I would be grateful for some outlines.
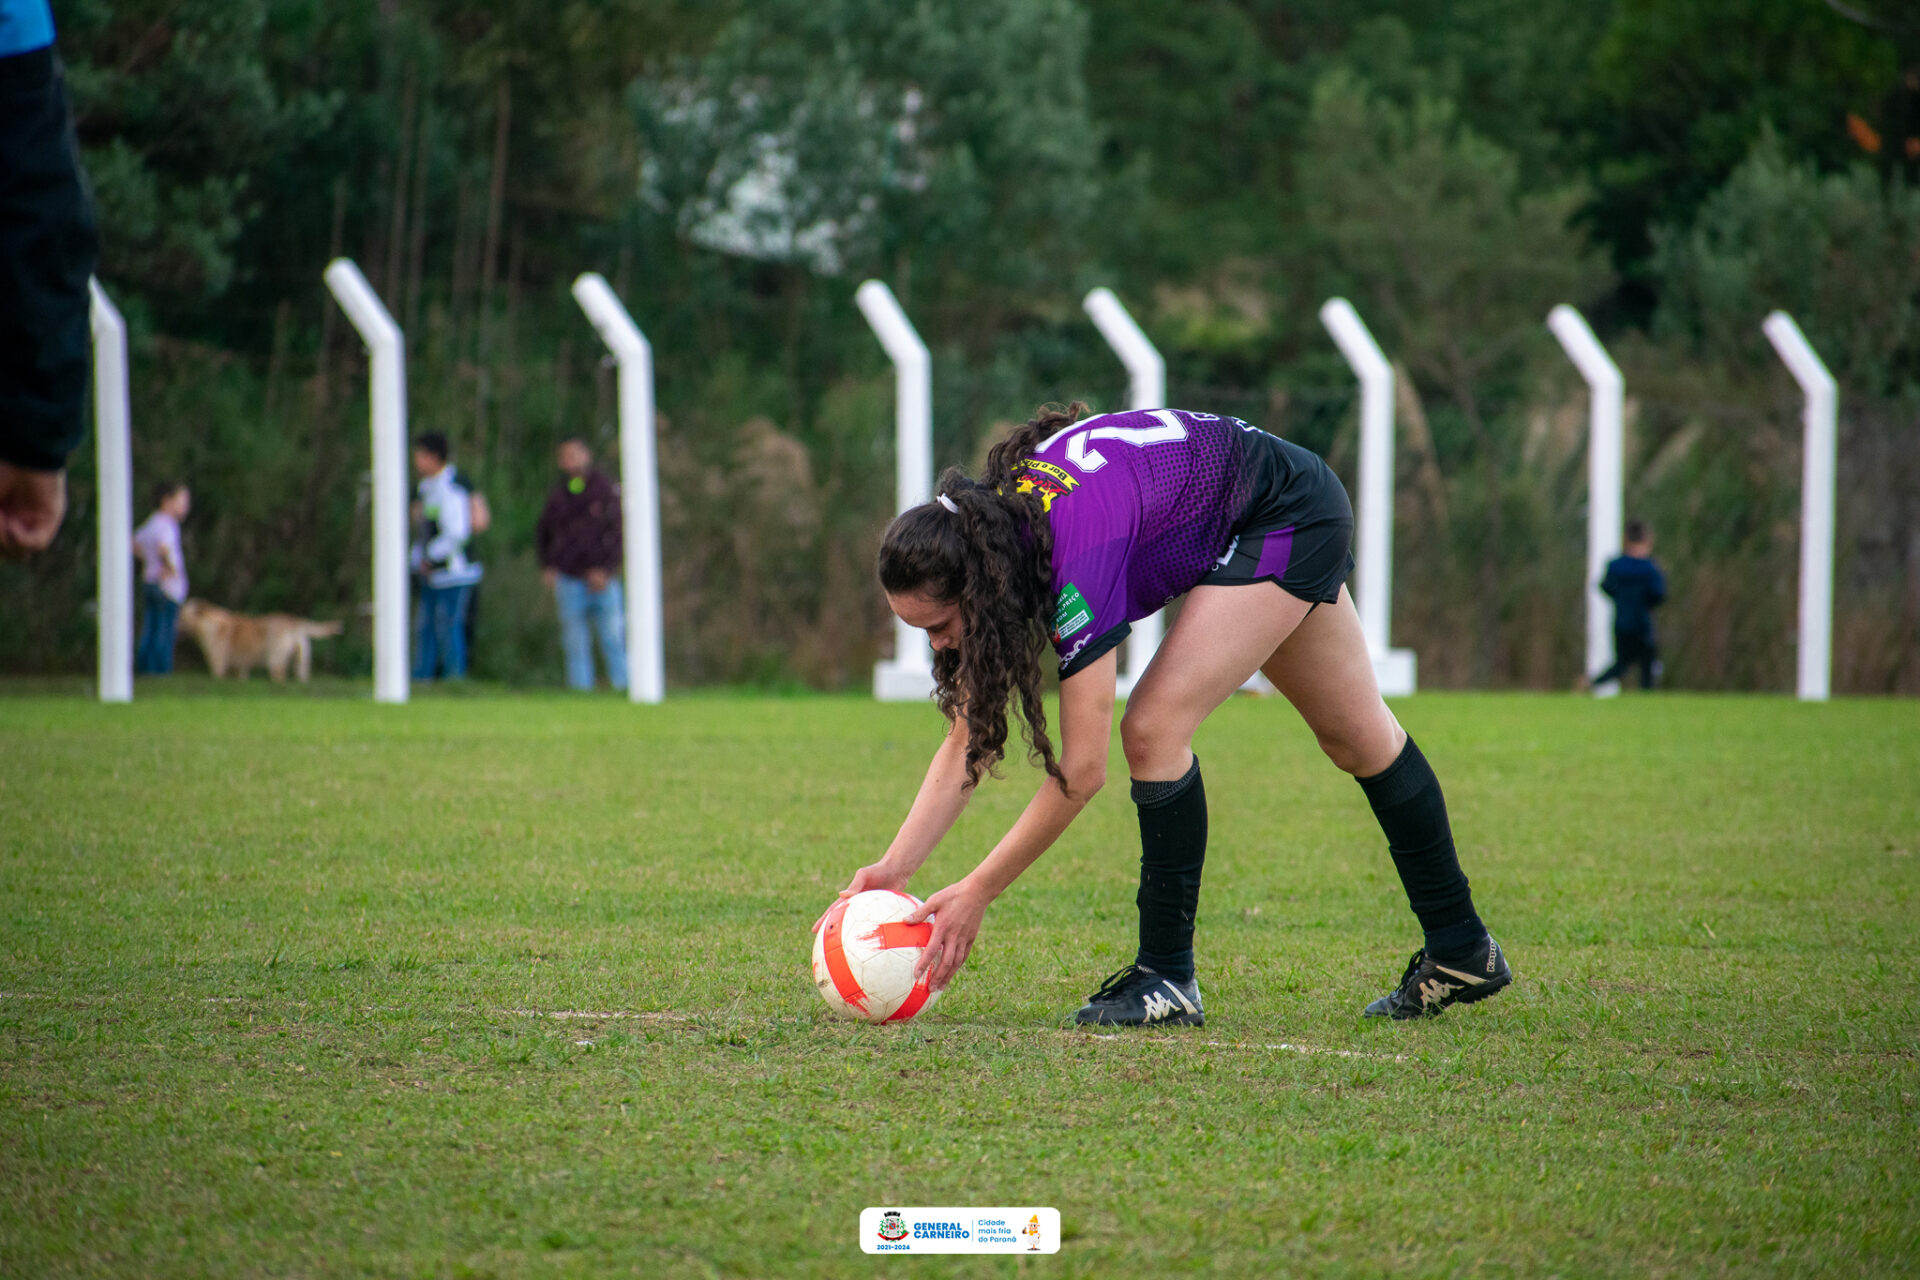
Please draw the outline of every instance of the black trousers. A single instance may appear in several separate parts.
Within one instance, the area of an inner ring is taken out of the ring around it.
[[[1616,630],[1614,634],[1616,659],[1613,665],[1593,677],[1592,683],[1598,685],[1619,679],[1635,666],[1640,667],[1640,687],[1647,690],[1655,687],[1660,671],[1657,645],[1651,633]]]

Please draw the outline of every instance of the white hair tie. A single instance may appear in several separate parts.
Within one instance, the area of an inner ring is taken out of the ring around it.
[[[936,500],[947,510],[955,514],[959,514],[959,508],[947,494],[939,494]]]

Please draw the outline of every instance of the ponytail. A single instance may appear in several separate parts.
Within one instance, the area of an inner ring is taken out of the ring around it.
[[[957,467],[943,473],[936,488],[939,498],[901,513],[887,529],[879,555],[879,581],[888,594],[922,593],[939,602],[957,604],[961,621],[961,643],[933,655],[937,702],[950,723],[963,715],[968,725],[967,786],[972,788],[1004,758],[1008,733],[1008,703],[1017,700],[1030,758],[1065,788],[1067,784],[1048,735],[1042,693],[1042,655],[1048,650],[1056,600],[1052,582],[1052,532],[1038,495],[1020,492],[1016,472],[1038,443],[1086,412],[1077,402],[1065,410],[1049,407],[990,449],[983,479],[975,482]]]

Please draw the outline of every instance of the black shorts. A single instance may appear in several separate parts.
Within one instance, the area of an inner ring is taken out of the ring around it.
[[[1201,581],[1201,585],[1230,586],[1271,580],[1296,597],[1315,604],[1335,602],[1355,563],[1352,551],[1354,521],[1350,501],[1339,479],[1318,455],[1273,435],[1257,431],[1248,433],[1247,464],[1256,470],[1255,482],[1246,510],[1231,528],[1231,540],[1213,569]]]

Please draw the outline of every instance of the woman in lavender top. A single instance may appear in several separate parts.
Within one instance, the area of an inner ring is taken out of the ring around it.
[[[191,508],[191,493],[185,484],[166,482],[155,486],[155,512],[132,534],[132,549],[142,566],[142,619],[136,645],[135,671],[144,674],[172,674],[178,611],[189,593],[180,526]]]
[[[1352,511],[1340,482],[1318,456],[1231,417],[1169,409],[1083,416],[1079,404],[1044,411],[993,448],[980,481],[950,469],[935,500],[902,513],[887,530],[879,557],[879,580],[897,617],[927,632],[935,654],[936,698],[950,725],[904,822],[882,859],[856,872],[845,892],[904,887],[959,816],[978,781],[1006,755],[1009,702],[1017,704],[1032,758],[1047,774],[1022,816],[969,875],[932,895],[914,918],[935,922],[922,965],[942,989],[967,957],[989,904],[1052,845],[1105,782],[1117,685],[1117,649],[1132,624],[1185,595],[1182,611],[1129,698],[1120,729],[1142,836],[1138,956],[1097,990],[1075,1017],[1086,1024],[1203,1023],[1192,941],[1207,834],[1207,803],[1191,739],[1202,720],[1259,670],[1305,718],[1330,760],[1361,783],[1425,936],[1395,989],[1366,1006],[1367,1015],[1409,1018],[1490,996],[1512,980],[1505,958],[1476,913],[1433,770],[1380,697],[1346,580],[1351,568]],[[1056,752],[1042,705],[1042,656],[1050,642],[1060,667],[1060,743]]]

